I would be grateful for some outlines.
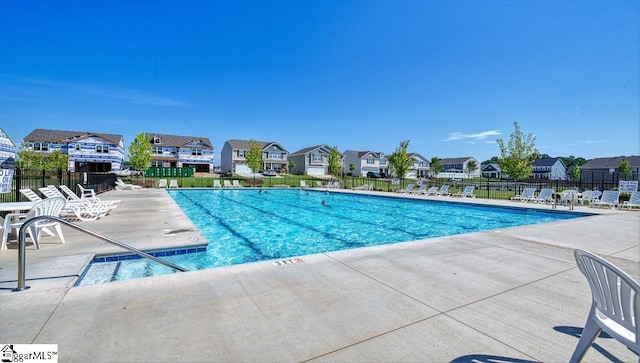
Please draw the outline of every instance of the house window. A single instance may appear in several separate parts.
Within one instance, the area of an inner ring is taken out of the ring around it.
[[[96,153],[109,153],[109,145],[96,145],[96,150],[95,148]]]
[[[366,164],[373,165],[371,164],[375,164],[375,159],[366,159]]]
[[[200,156],[202,155],[202,150],[200,149],[191,149],[191,155]]]
[[[380,160],[380,165],[387,165],[387,161],[385,160]]]
[[[163,162],[158,160],[155,160],[151,161],[151,167],[163,167]]]
[[[75,149],[76,151],[80,151],[81,149],[81,145],[78,143],[75,144]]]
[[[163,154],[163,148],[160,146],[154,146],[153,149],[153,153],[156,154]]]
[[[237,150],[237,157],[244,158],[245,156],[245,150]]]
[[[268,159],[282,159],[282,153],[274,152],[272,153],[268,153],[267,156]]]
[[[170,153],[173,155],[177,154],[177,148],[170,148]]]
[[[322,155],[320,154],[312,154],[311,157],[312,157],[312,161],[319,162],[323,161],[322,160]]]
[[[161,143],[161,139],[157,137],[154,137],[152,141],[152,144],[159,144]]]
[[[33,143],[33,147],[32,147],[34,151],[48,151],[49,149],[49,144],[47,143]]]

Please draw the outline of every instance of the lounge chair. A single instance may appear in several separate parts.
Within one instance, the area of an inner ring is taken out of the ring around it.
[[[167,180],[165,179],[159,179],[158,182],[158,188],[167,188],[168,186]]]
[[[441,196],[450,196],[450,195],[449,191],[448,193],[449,185],[442,185],[441,187],[436,194],[436,195]]]
[[[169,188],[179,188],[179,186],[177,180],[173,179],[172,178],[169,182]]]
[[[232,183],[233,188],[240,188],[244,187],[239,183],[239,180],[233,180]]]
[[[223,183],[223,188],[231,188],[232,186],[230,181],[228,180],[224,180]]]
[[[517,201],[528,201],[533,198],[536,190],[536,188],[524,188],[520,195],[516,196],[510,198],[510,200]]]
[[[66,199],[70,201],[88,201],[95,204],[103,205],[107,205],[115,208],[120,201],[118,200],[103,200],[97,197],[94,193],[89,197],[82,198],[73,192],[70,188],[63,184],[58,187],[66,195]],[[55,186],[49,185],[49,189],[57,190]],[[88,189],[92,191],[94,189]],[[81,195],[87,195],[85,193]]]
[[[595,201],[599,200],[599,199],[602,194],[602,192],[597,190],[584,190],[578,198],[578,203],[582,205],[585,205],[593,203]]]
[[[2,241],[0,249],[6,249],[7,245],[9,232],[14,229],[17,230],[21,228],[26,220],[39,216],[51,216],[58,217],[67,202],[64,197],[55,197],[45,199],[40,201],[35,205],[26,213],[10,213],[5,216],[3,227]],[[61,242],[66,243],[59,222],[45,219],[32,223],[27,230],[28,235],[30,236],[36,249],[39,249],[39,241],[42,230],[52,235],[54,234],[48,229],[53,227]]]
[[[475,187],[473,186],[466,186],[463,191],[454,194],[451,196],[461,197],[465,198],[466,197],[475,198],[474,191]]]
[[[423,194],[428,195],[436,195],[438,192],[438,187],[434,186],[432,186],[423,193]]]
[[[115,189],[118,190],[137,190],[142,189],[142,186],[126,183],[120,179],[117,179],[115,183]]]
[[[28,200],[34,202],[38,202],[43,200],[40,196],[31,189],[27,188],[24,188],[19,190],[21,194],[25,196]]]
[[[300,181],[300,186],[301,188],[305,188],[307,187],[306,182],[307,181],[301,180]]]
[[[611,337],[624,345],[637,354],[640,354],[640,283],[616,266],[604,259],[592,253],[582,250],[575,250],[574,254],[578,267],[587,280],[591,291],[591,298],[592,302],[588,317],[577,345],[570,359],[572,363],[580,362],[588,350],[603,330]]]
[[[608,207],[612,209],[616,207],[619,201],[620,191],[606,190],[602,194],[601,199],[591,202],[591,207]]]
[[[572,189],[568,189],[561,192],[559,201],[556,203],[554,200],[554,208],[558,205],[565,205],[569,206],[570,209],[573,210],[573,208],[577,203],[578,198],[577,197],[577,192]]]
[[[418,189],[410,191],[411,194],[424,194],[427,189],[427,185],[425,184],[421,184],[418,188]]]
[[[630,197],[629,201],[624,201],[620,208],[625,209],[626,208],[630,210],[634,208],[640,208],[640,191],[632,191]]]
[[[50,184],[50,186],[38,188],[39,190],[47,199],[54,198],[61,198],[65,199],[66,203],[60,214],[63,217],[67,219],[78,219],[84,221],[91,220],[95,220],[110,213],[110,211],[116,207],[115,205],[103,204],[99,202],[87,199],[67,200],[63,194],[54,186]]]
[[[400,193],[409,194],[413,191],[414,187],[414,185],[415,184],[411,183],[407,185],[406,186],[404,189],[399,189],[395,192]]]
[[[531,198],[528,201],[536,203],[542,203],[546,204],[551,201],[554,193],[555,193],[554,189],[550,188],[543,188],[538,195]]]
[[[213,188],[222,188],[222,186],[219,179],[215,179],[213,182]]]

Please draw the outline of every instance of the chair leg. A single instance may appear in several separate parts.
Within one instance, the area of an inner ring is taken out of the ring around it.
[[[593,343],[602,330],[595,320],[595,310],[592,308],[578,343],[569,362],[572,363],[577,363],[581,361],[586,353],[588,349]]]
[[[56,224],[55,227],[55,229],[59,238],[60,239],[62,244],[64,244],[66,242],[62,232],[62,229],[60,224]]]
[[[33,241],[35,247],[38,251],[40,249],[39,244],[39,235],[40,231],[33,225],[31,226],[29,226],[28,232]]]

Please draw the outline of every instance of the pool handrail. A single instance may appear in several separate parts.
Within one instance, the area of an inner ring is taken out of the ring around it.
[[[58,217],[50,216],[36,216],[25,221],[20,228],[18,238],[18,286],[11,291],[22,291],[30,288],[26,283],[25,270],[26,272],[26,232],[28,227],[32,224],[40,220],[53,220],[84,233],[100,239],[104,241],[127,250],[142,257],[147,258],[171,268],[181,272],[185,272],[189,270],[151,255],[126,244],[118,241],[106,236],[97,233],[86,228]]]

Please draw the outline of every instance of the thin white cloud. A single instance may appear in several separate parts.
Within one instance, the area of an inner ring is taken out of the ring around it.
[[[498,130],[489,130],[473,134],[466,134],[459,132],[453,132],[445,139],[442,141],[449,142],[447,141],[465,140],[469,139],[476,140],[482,140],[488,137],[493,136],[502,135]]]
[[[592,144],[597,144],[606,143],[609,141],[607,140],[587,140],[582,142],[589,145]]]
[[[114,99],[136,105],[144,105],[170,107],[189,107],[190,105],[184,102],[171,98],[154,95],[144,91],[136,89],[99,86],[76,83],[69,83],[45,80],[29,78],[16,77],[5,75],[0,75],[0,77],[6,78],[21,82],[39,86],[57,87],[72,93],[83,95],[89,95],[100,98]]]

